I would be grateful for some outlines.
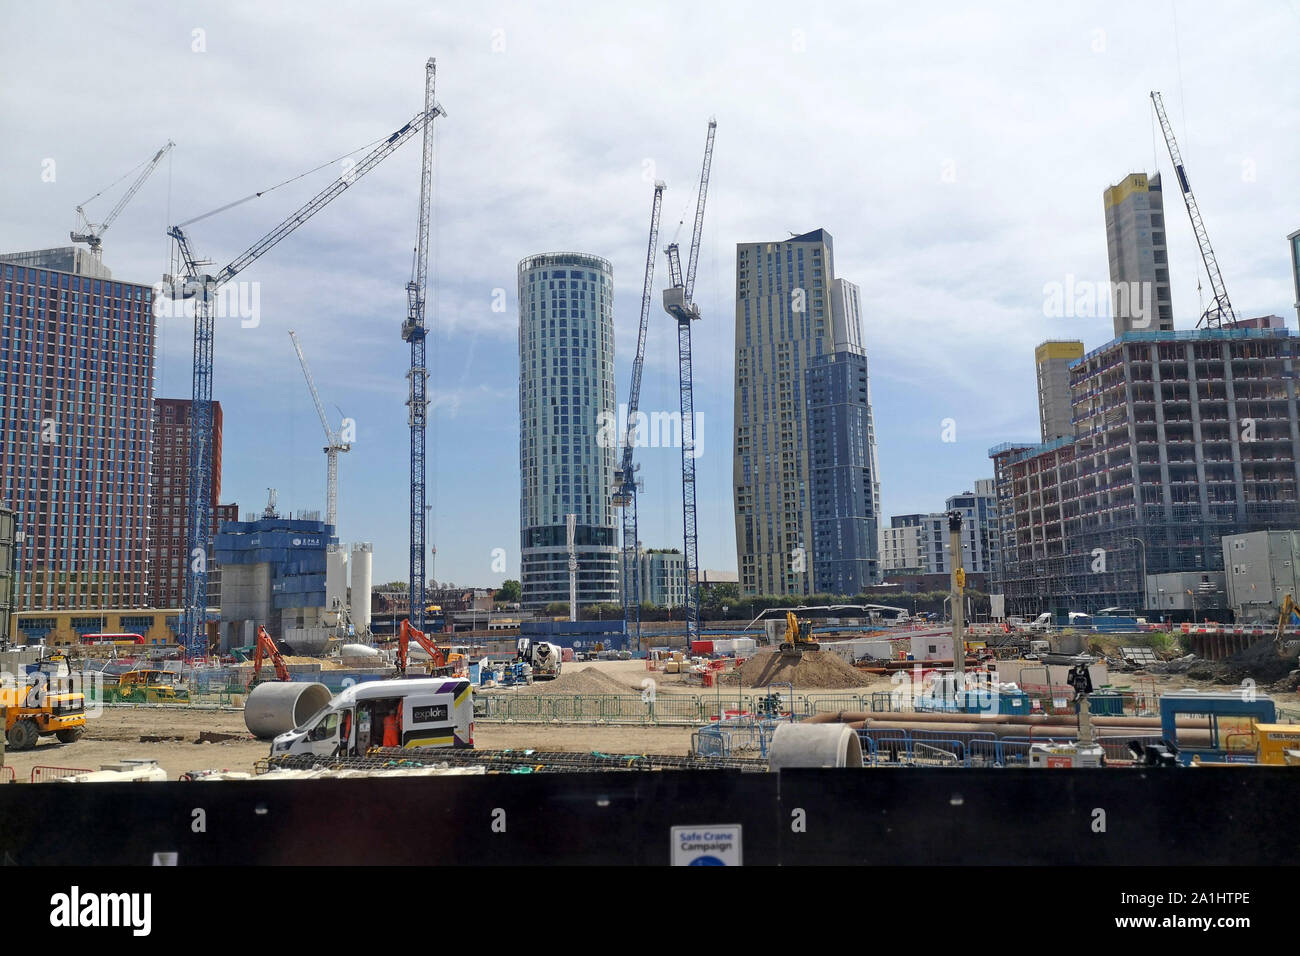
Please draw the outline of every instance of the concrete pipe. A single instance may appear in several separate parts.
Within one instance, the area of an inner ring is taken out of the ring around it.
[[[297,727],[327,704],[333,698],[330,689],[321,683],[275,681],[258,684],[248,696],[244,708],[245,723],[250,732],[260,739],[271,739],[280,734]]]
[[[796,724],[782,723],[773,734],[769,755],[769,766],[773,771],[788,767],[840,767],[861,768],[863,764],[861,746],[858,736],[852,728],[842,724]]]

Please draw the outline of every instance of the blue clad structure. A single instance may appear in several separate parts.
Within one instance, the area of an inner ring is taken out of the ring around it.
[[[226,522],[215,538],[214,557],[222,569],[221,635],[223,648],[248,644],[258,625],[265,626],[272,637],[281,638],[286,629],[320,625],[329,606],[327,579],[330,561],[340,554],[333,526],[317,521],[273,517],[250,521]]]

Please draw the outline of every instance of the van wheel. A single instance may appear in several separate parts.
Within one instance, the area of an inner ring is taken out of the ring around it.
[[[9,748],[14,751],[25,751],[35,747],[39,737],[39,730],[35,722],[29,718],[18,720],[8,731],[6,737]]]
[[[77,741],[84,734],[84,727],[79,726],[56,731],[56,736],[59,741],[65,743],[72,743]]]

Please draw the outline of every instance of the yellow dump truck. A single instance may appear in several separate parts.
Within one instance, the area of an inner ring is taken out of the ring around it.
[[[6,742],[9,750],[22,751],[34,748],[41,736],[56,736],[61,742],[70,743],[79,739],[85,729],[85,711],[84,694],[67,689],[70,674],[66,660],[60,656],[43,661],[26,676],[0,684],[0,706],[4,711]]]

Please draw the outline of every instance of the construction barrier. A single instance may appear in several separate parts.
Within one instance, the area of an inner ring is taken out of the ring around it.
[[[38,765],[32,768],[29,782],[35,783],[45,782],[79,774],[92,772],[89,768],[76,768]]]
[[[761,692],[744,694],[576,695],[513,693],[479,694],[474,697],[475,720],[481,722],[549,723],[556,722],[656,725],[695,725],[737,718],[768,716],[769,693]],[[780,717],[804,718],[814,714],[865,710],[868,697],[854,694],[796,695],[792,701],[788,692],[780,695]]]
[[[15,781],[15,772],[13,766],[2,766],[0,769],[0,783]]]

